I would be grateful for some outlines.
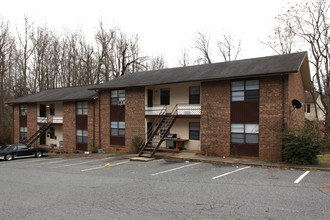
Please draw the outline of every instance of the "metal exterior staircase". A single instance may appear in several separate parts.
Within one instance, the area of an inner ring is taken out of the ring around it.
[[[176,119],[177,113],[177,104],[173,109],[170,115],[166,115],[166,106],[164,106],[163,110],[160,111],[160,113],[154,121],[148,131],[146,137],[145,142],[142,144],[141,149],[139,153],[139,157],[153,157],[154,155],[157,151],[172,127]]]
[[[40,129],[36,131],[32,136],[25,140],[20,143],[25,144],[28,146],[31,146],[39,137],[45,133],[52,124],[53,120],[53,117],[51,116],[50,115],[47,119],[47,123],[39,128]]]

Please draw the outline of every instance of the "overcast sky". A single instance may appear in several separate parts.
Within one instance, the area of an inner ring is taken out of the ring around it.
[[[200,0],[165,0],[161,1],[153,0],[60,0],[53,1],[43,0],[2,0],[0,8],[0,17],[8,19],[12,27],[22,27],[25,16],[38,25],[44,25],[57,31],[81,29],[91,40],[98,29],[98,23],[101,19],[108,28],[119,27],[127,34],[138,34],[140,38],[140,44],[145,55],[154,56],[163,54],[168,67],[178,66],[178,60],[183,49],[187,47],[194,58],[197,50],[192,48],[198,31],[211,33],[211,42],[214,47],[213,62],[222,61],[216,51],[215,41],[221,34],[230,32],[234,36],[242,41],[242,52],[240,58],[250,58],[276,54],[271,50],[259,42],[265,41],[267,36],[272,33],[272,28],[276,22],[274,17],[287,9],[289,0]],[[290,0],[291,4],[300,0]]]

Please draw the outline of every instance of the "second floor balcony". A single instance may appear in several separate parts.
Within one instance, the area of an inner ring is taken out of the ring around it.
[[[166,106],[162,106],[146,107],[145,111],[145,115],[147,116],[151,116],[164,115],[170,113],[172,113],[179,116],[200,116],[201,114],[201,106],[199,105],[179,104],[178,104],[173,108],[175,109],[168,109],[168,107]]]
[[[37,117],[37,123],[46,123],[61,124],[63,123],[63,116],[51,116],[53,117],[47,116],[49,117]]]

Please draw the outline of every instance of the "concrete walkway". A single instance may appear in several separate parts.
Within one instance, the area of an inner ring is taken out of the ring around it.
[[[183,151],[179,153],[156,153],[156,157],[158,158],[177,159],[194,162],[202,162],[218,164],[245,165],[259,167],[270,167],[284,169],[292,169],[313,170],[330,171],[330,164],[308,165],[295,165],[282,162],[268,162],[248,159],[238,158],[227,158],[207,156],[201,155],[197,153],[199,152],[193,151]]]

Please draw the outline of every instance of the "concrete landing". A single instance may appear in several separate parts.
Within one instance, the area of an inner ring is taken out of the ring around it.
[[[156,159],[154,158],[140,157],[133,157],[129,159],[131,160],[129,161],[135,161],[148,162]]]

